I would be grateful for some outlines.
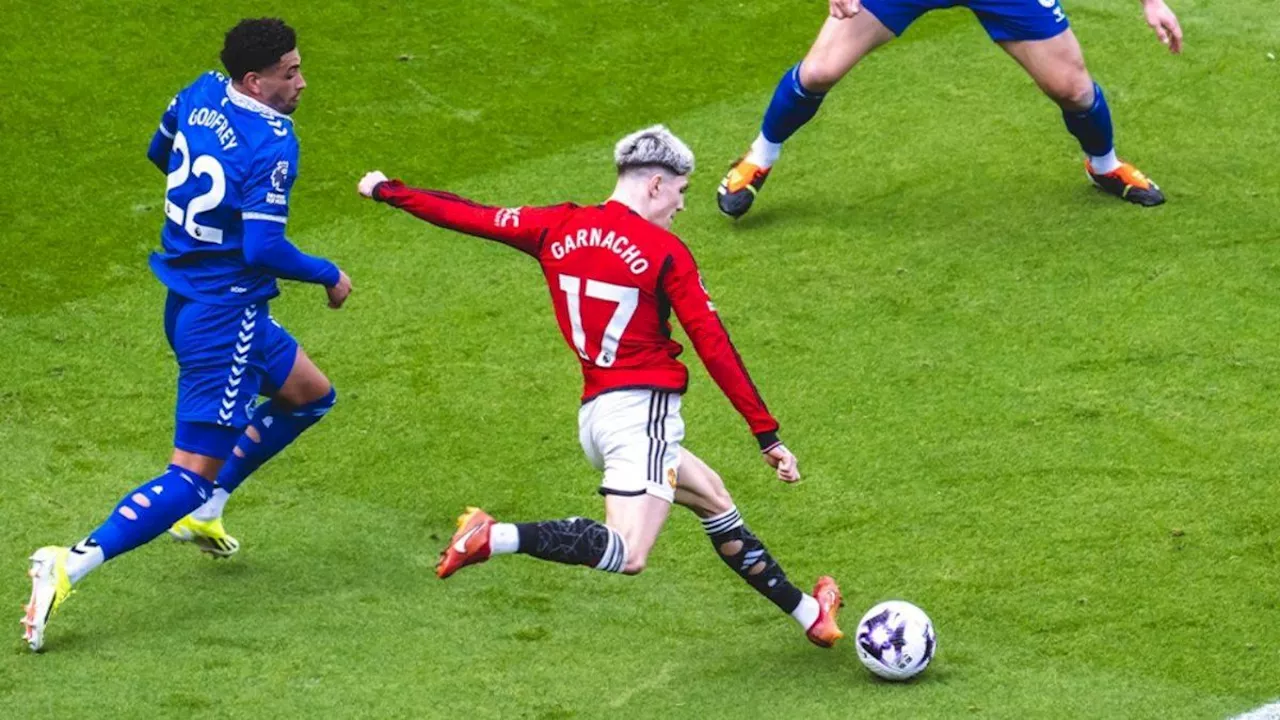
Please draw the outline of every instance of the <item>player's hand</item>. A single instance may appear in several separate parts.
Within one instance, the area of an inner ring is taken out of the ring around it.
[[[846,19],[851,18],[861,11],[861,4],[860,0],[829,0],[830,15],[834,18],[839,19]]]
[[[357,188],[360,195],[372,199],[374,190],[378,184],[388,181],[387,176],[380,171],[372,171],[365,174],[359,182]]]
[[[340,276],[336,285],[326,287],[329,307],[333,309],[337,309],[341,308],[351,293],[353,288],[350,278],[345,272],[340,270]]]
[[[798,467],[798,460],[784,445],[778,444],[763,454],[765,462],[777,471],[778,479],[789,484],[800,480],[801,476]]]
[[[1171,53],[1177,54],[1181,52],[1183,35],[1179,22],[1175,14],[1163,0],[1144,0],[1143,3],[1146,22],[1155,32],[1161,43],[1168,47]]]

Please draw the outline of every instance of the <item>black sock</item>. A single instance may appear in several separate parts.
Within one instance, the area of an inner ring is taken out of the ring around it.
[[[559,563],[575,565],[585,565],[608,572],[621,572],[626,560],[627,551],[625,541],[616,531],[601,523],[586,518],[574,517],[568,519],[516,524],[520,546],[519,553]]]
[[[750,585],[786,613],[791,614],[799,605],[804,594],[790,582],[781,567],[771,556],[760,540],[744,525],[736,507],[717,516],[702,519],[703,526],[721,559]]]

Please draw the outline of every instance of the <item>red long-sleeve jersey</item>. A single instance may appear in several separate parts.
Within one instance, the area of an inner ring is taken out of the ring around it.
[[[696,262],[686,245],[675,235],[652,224],[621,203],[610,201],[598,206],[559,205],[546,207],[499,208],[481,205],[449,193],[411,188],[395,180],[378,184],[373,197],[441,227],[503,243],[535,257],[542,267],[562,334],[579,358],[584,378],[583,403],[612,389],[649,388],[682,393],[687,389],[688,371],[678,358],[684,348],[671,338],[670,312],[674,311],[710,374],[766,450],[776,444],[778,423],[768,410],[733,345],[702,282]]]

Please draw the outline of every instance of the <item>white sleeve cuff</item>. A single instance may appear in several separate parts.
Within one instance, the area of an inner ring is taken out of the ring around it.
[[[277,222],[283,224],[287,224],[287,216],[279,216],[255,212],[245,212],[241,214],[243,220],[257,220]]]

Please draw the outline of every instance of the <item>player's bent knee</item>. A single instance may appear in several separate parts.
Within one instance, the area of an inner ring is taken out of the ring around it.
[[[826,93],[840,81],[845,73],[845,69],[829,61],[825,57],[806,58],[801,65],[799,74],[801,86],[807,91],[813,93]]]
[[[1094,82],[1083,64],[1074,67],[1059,69],[1049,76],[1038,81],[1044,93],[1065,110],[1085,111],[1092,105],[1094,98]]]
[[[642,544],[637,538],[627,539],[620,535],[618,536],[622,541],[622,550],[624,554],[619,572],[626,575],[636,575],[642,572],[647,564],[648,549],[642,549]]]
[[[1076,82],[1064,83],[1055,89],[1051,89],[1049,93],[1058,104],[1064,108],[1076,111],[1084,111],[1089,109],[1094,99],[1094,90],[1092,82],[1087,80],[1087,75],[1085,83]]]
[[[695,493],[691,493],[681,503],[691,508],[702,519],[712,518],[730,512],[735,508],[735,503],[719,476],[712,473],[707,479],[705,486],[700,486]]]
[[[328,392],[320,398],[294,408],[292,415],[297,418],[309,418],[308,423],[317,422],[329,413],[336,404],[337,400],[337,393],[335,387],[330,386]]]
[[[647,557],[629,557],[623,567],[621,573],[625,575],[638,575],[644,570],[647,564]]]
[[[317,418],[323,417],[336,405],[337,399],[336,387],[330,386],[328,393],[308,406]]]
[[[715,476],[716,486],[709,495],[706,501],[706,508],[713,515],[720,515],[728,512],[734,508],[735,504],[732,498],[724,487],[718,476]]]
[[[627,537],[619,532],[616,537],[620,544],[621,558],[616,572],[626,575],[636,575],[642,572],[646,567],[649,550],[639,537]]]

